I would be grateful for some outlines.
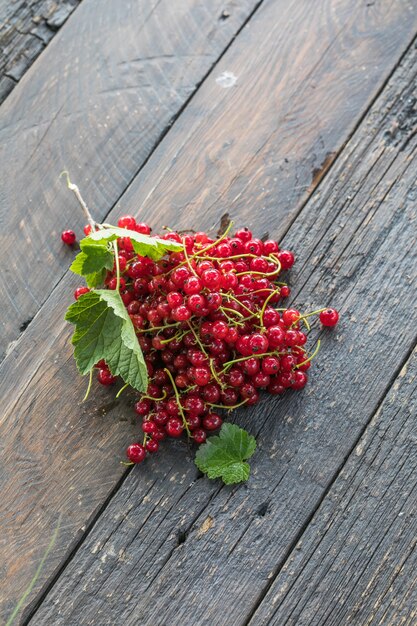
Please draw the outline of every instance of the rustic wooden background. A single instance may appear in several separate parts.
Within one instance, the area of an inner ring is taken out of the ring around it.
[[[18,1],[0,3],[0,118],[1,392],[0,621],[5,622],[34,574],[61,514],[62,522],[56,543],[19,617],[21,624],[41,625],[258,626],[416,625],[417,621],[416,357],[417,45],[417,0],[146,0]],[[60,244],[59,232],[71,226],[80,233],[84,218],[58,174],[66,168],[100,221],[131,211],[155,226],[211,228],[227,209],[237,223],[277,238],[296,251],[297,263],[291,272],[292,298],[302,309],[330,304],[340,309],[343,319],[335,332],[312,331],[324,341],[308,386],[302,393],[262,401],[261,406],[237,412],[235,420],[258,436],[258,446],[249,483],[229,488],[200,477],[184,442],[169,442],[163,453],[132,471],[119,463],[136,430],[128,398],[114,406],[106,390],[95,390],[94,399],[80,406],[86,383],[76,375],[64,313],[77,280],[67,272],[73,253]]]

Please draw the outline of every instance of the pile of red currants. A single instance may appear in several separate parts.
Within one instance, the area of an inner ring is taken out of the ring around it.
[[[282,271],[290,269],[294,262],[293,252],[279,249],[278,243],[270,239],[263,241],[254,237],[249,229],[238,229],[232,237],[226,232],[215,240],[204,232],[185,234],[168,232],[159,238],[182,243],[182,251],[169,253],[158,261],[136,255],[129,237],[118,239],[118,254],[113,271],[107,273],[105,284],[109,290],[119,287],[121,297],[132,321],[145,359],[150,381],[148,389],[135,403],[135,412],[142,418],[143,442],[130,445],[127,450],[129,462],[141,463],[148,453],[156,453],[163,438],[186,435],[198,444],[204,443],[208,434],[219,429],[223,421],[218,411],[257,404],[261,389],[273,394],[283,394],[287,389],[300,390],[306,385],[312,357],[306,349],[309,314],[303,315],[294,308],[281,308],[279,303],[290,295],[290,288],[279,280]],[[151,229],[131,216],[123,216],[117,226],[150,235]],[[324,326],[335,326],[340,318],[335,309],[328,308],[315,312]],[[97,364],[99,383],[110,385],[116,381],[103,361]],[[64,243],[73,244],[76,236],[70,230],[61,234]],[[81,286],[74,293],[76,299],[89,290]],[[92,227],[86,226],[84,234],[89,235]]]

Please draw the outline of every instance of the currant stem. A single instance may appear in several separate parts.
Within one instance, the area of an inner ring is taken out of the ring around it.
[[[123,391],[128,387],[129,387],[129,383],[126,383],[118,392],[115,397],[116,399],[119,398]]]
[[[311,316],[319,314],[324,311],[329,307],[325,307],[318,310],[313,311],[309,313],[301,315],[299,319],[304,319]]]
[[[167,339],[161,340],[161,342],[160,343],[164,345],[169,343],[174,340],[181,340],[182,338],[186,333],[178,333],[175,335]]]
[[[177,323],[170,324],[164,325],[166,326],[161,326],[149,327],[145,329],[136,329],[137,334],[138,333],[145,333],[153,331],[164,330],[168,328],[177,327],[182,323],[180,322],[175,322]]]
[[[141,401],[145,399],[148,399],[155,402],[163,401],[166,397],[166,392],[164,391],[162,396],[158,398],[155,398],[148,395],[142,395],[141,397]]]
[[[210,403],[207,403],[207,405],[213,408],[215,408],[224,409],[229,411],[233,410],[242,406],[246,403],[248,399],[246,397],[243,401],[237,404],[230,406],[223,405]]]
[[[253,354],[248,356],[244,356],[225,363],[223,364],[224,366],[222,373],[224,373],[229,367],[238,362],[244,361],[251,358],[262,358],[266,356],[276,356],[281,354],[280,352],[276,351],[274,352],[270,352],[258,354]]]
[[[321,342],[322,341],[318,340],[317,343],[316,347],[314,351],[306,360],[299,364],[298,364],[295,366],[297,369],[309,362],[314,358],[319,351]]]
[[[280,291],[281,290],[276,290],[272,292],[271,292],[265,300],[262,307],[260,314],[260,319],[261,325],[263,328],[263,317],[268,303],[274,295],[274,294],[278,294]]]
[[[64,175],[66,176],[67,184],[68,188],[74,193],[77,199],[83,210],[88,222],[94,232],[96,229],[96,223],[91,214],[85,202],[80,193],[78,186],[72,183],[69,177],[69,173],[67,171],[63,171],[60,175],[60,177]]]
[[[209,362],[210,369],[213,376],[216,381],[221,387],[223,390],[224,386],[224,385],[220,380],[217,375],[217,374],[213,365],[213,359],[209,357],[203,345],[193,327],[191,323],[189,322],[188,321],[188,325],[201,350],[207,358]]]
[[[198,274],[197,273],[192,266],[190,262],[190,259],[187,252],[185,245],[183,241],[183,246],[185,259],[188,266],[191,272],[198,278]]]
[[[116,279],[116,289],[118,293],[120,290],[120,272],[119,261],[118,252],[117,239],[113,241],[114,254],[115,256],[116,274],[117,278]]]
[[[87,389],[84,397],[82,401],[83,402],[85,402],[87,399],[89,395],[91,389],[92,383],[93,371],[93,367],[90,371],[89,376],[89,381]]]
[[[180,412],[184,427],[187,433],[187,437],[191,437],[191,434],[184,413],[180,400],[180,398],[176,384],[172,375],[168,368],[164,368],[164,370],[168,376],[171,382],[173,388],[177,403],[178,408]]]

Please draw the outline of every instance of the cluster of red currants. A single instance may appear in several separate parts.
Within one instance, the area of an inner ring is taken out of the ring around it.
[[[147,392],[135,403],[135,411],[142,418],[143,442],[132,444],[127,450],[128,459],[135,464],[143,461],[147,453],[157,452],[160,441],[166,437],[180,437],[184,432],[199,445],[205,441],[208,433],[218,430],[223,421],[217,411],[258,403],[260,389],[277,395],[288,389],[301,390],[306,384],[312,357],[306,351],[308,316],[292,308],[276,308],[281,300],[289,296],[290,288],[278,280],[282,270],[290,269],[294,262],[293,252],[280,249],[276,241],[255,239],[246,227],[230,236],[226,233],[215,240],[203,232],[184,234],[169,231],[160,238],[181,243],[184,250],[170,253],[158,261],[136,255],[129,237],[118,239],[118,258],[113,270],[107,274],[106,284],[109,289],[117,289],[117,270],[120,274],[119,285],[120,293],[136,331],[148,370],[150,382]],[[132,216],[123,216],[117,226],[150,235],[149,225],[137,223]],[[324,309],[318,312],[323,326],[335,326],[339,317],[336,309]],[[106,386],[116,381],[103,361],[98,366],[98,380]],[[89,290],[81,286],[75,293],[75,298]],[[87,236],[91,230],[88,225],[85,230]]]

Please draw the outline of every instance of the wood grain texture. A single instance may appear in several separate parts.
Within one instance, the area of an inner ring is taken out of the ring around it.
[[[60,241],[61,231],[71,226],[81,236],[85,218],[58,175],[67,169],[83,191],[90,206],[98,220],[102,219],[120,196],[204,77],[258,4],[260,0],[243,0],[238,2],[219,0],[137,0],[130,2],[115,0],[85,0],[38,59],[0,109],[0,164],[2,172],[2,187],[0,196],[1,246],[0,295],[2,306],[0,345],[0,358],[39,309],[67,269],[71,253]],[[229,18],[221,19],[222,11],[229,7]],[[15,255],[16,250],[25,250],[23,254]]]
[[[246,624],[359,440],[416,341],[416,310],[412,285],[415,278],[416,252],[411,233],[415,224],[416,162],[416,110],[413,103],[417,52],[413,46],[320,187],[288,231],[284,242],[299,252],[298,270],[293,273],[295,302],[308,306],[330,302],[342,311],[342,322],[335,333],[321,332],[324,352],[312,373],[310,385],[300,394],[288,395],[278,400],[266,398],[258,408],[239,412],[237,422],[258,434],[258,451],[252,462],[253,474],[248,484],[231,489],[198,479],[189,457],[175,454],[174,472],[167,460],[171,451],[130,473],[31,621],[30,624],[139,624],[156,626],[177,623],[187,625]],[[257,217],[258,228],[267,226],[263,212]],[[274,236],[282,225],[275,226],[270,216],[269,228]],[[252,212],[250,204],[242,219]]]
[[[307,166],[314,137],[328,129],[335,152],[343,145],[353,127],[406,46],[414,25],[408,20],[409,2],[394,12],[385,2],[372,12],[360,5],[352,22],[352,6],[345,1],[320,3],[320,11],[301,10],[292,2],[288,13],[287,4],[268,2],[251,21],[250,27],[241,33],[212,78],[205,83],[197,104],[185,113],[182,131],[200,125],[200,132],[187,137],[187,145],[178,144],[178,154],[172,153],[179,136],[164,141],[147,168],[148,175],[154,182],[146,194],[164,184],[165,170],[174,167],[178,187],[173,193],[171,172],[165,198],[152,204],[141,191],[145,177],[140,177],[129,191],[122,211],[131,211],[143,204],[140,214],[152,222],[199,223],[203,226],[216,222],[225,207],[222,199],[211,208],[204,206],[205,214],[192,204],[197,184],[211,192],[220,176],[225,186],[235,178],[239,160],[228,170],[228,156],[214,158],[207,135],[218,145],[228,125],[241,153],[257,152],[250,178],[261,177],[261,165],[265,163],[265,184],[274,185],[269,204],[256,219],[258,231],[270,228],[276,236],[282,234],[289,219],[287,204],[271,202],[288,194],[292,183],[279,175],[279,163],[287,158],[289,146],[276,139],[263,147],[252,141],[257,135],[254,121],[247,147],[236,119],[250,120],[254,112],[246,103],[255,100],[253,82],[271,86],[257,102],[264,114],[257,117],[258,131],[263,138],[279,123],[283,137],[290,135],[293,148],[292,165],[298,173],[300,186],[289,211],[293,219],[303,195],[311,191],[312,170]],[[3,433],[4,483],[1,519],[4,529],[1,564],[8,585],[2,589],[5,614],[28,581],[50,537],[58,512],[63,512],[66,522],[40,583],[44,582],[61,562],[67,548],[79,541],[91,516],[95,516],[114,489],[123,471],[118,462],[131,437],[132,427],[122,428],[118,420],[132,413],[121,405],[106,419],[89,420],[76,403],[82,396],[82,381],[74,382],[76,375],[68,342],[70,331],[61,319],[75,280],[65,277],[4,361],[0,373],[0,388],[4,402]],[[185,505],[181,528],[189,529],[219,486],[204,486],[201,499],[189,484],[198,476],[189,456],[183,457],[183,447],[178,443],[174,457],[171,452],[156,466],[151,463],[137,479],[143,487],[131,496],[138,502],[149,490],[152,505],[156,499],[169,519],[169,538],[157,543],[158,562],[161,567],[178,543],[178,529],[172,517],[180,499]],[[97,167],[102,175],[102,186],[92,183],[85,198],[103,214],[122,178],[116,171],[104,176],[103,163],[109,164],[114,153],[110,144],[125,147],[131,157],[132,130],[113,127],[114,142],[100,142],[94,119],[87,150],[93,161],[81,165],[87,169]],[[254,182],[254,195],[243,193],[239,206],[233,205],[242,223],[254,221],[253,206],[265,206],[262,188]],[[58,226],[61,220],[55,206],[76,206],[57,183],[52,194],[44,182],[35,184],[42,195],[48,190],[48,209],[55,212],[48,217]],[[246,81],[241,76],[235,88],[224,88],[217,80],[230,68],[228,57],[239,67],[247,65]],[[255,511],[269,499],[270,485],[268,471],[275,478],[276,468],[272,459],[264,474],[261,464],[256,481],[262,499]],[[312,47],[302,46],[297,66],[293,61],[291,51],[300,48],[299,32],[317,42]],[[58,252],[58,243],[50,242],[51,276],[55,254],[61,254],[57,270],[68,261],[68,251]],[[277,120],[277,112],[291,98],[298,103],[292,116]],[[260,426],[278,409],[274,401],[256,413]],[[315,96],[300,103],[294,96],[308,85]],[[292,456],[297,435],[289,424],[286,443]],[[179,213],[187,188],[190,198],[188,220]],[[45,138],[48,148],[59,148],[48,139],[59,135],[54,123]],[[329,109],[329,75],[334,105],[340,108],[336,126],[334,108]],[[310,508],[315,506],[320,486],[310,492]],[[42,57],[63,38],[71,19]],[[31,255],[24,261],[33,265],[33,275],[38,281],[36,260]],[[277,40],[281,51],[283,72],[276,74],[278,62]],[[63,151],[69,147],[74,125],[69,126]],[[317,126],[317,110],[326,110],[330,111]],[[369,56],[379,53],[382,64],[369,63]],[[262,50],[259,66],[253,67],[251,59]],[[368,67],[369,82],[362,84],[363,67]],[[29,73],[5,104],[29,81]],[[405,343],[400,342],[393,358],[400,358]],[[85,10],[88,0],[83,1],[72,22]],[[50,161],[47,172],[38,164],[45,180],[50,180]],[[273,35],[260,44],[273,23]],[[238,93],[234,106],[243,108],[239,119],[232,102]],[[329,463],[329,471],[333,471],[338,451]],[[206,156],[207,169],[202,168],[203,150]],[[176,160],[181,159],[184,167],[177,171]],[[244,420],[253,420],[254,412],[248,412]],[[160,479],[153,492],[156,470]],[[150,516],[151,528],[155,528],[155,515]],[[136,597],[131,597],[131,609],[136,607]],[[161,484],[167,485],[161,501]],[[353,50],[354,58],[348,62],[346,57]],[[81,156],[71,151],[73,162]],[[376,394],[384,389],[382,380]],[[102,605],[100,596],[93,604]],[[200,170],[198,181],[192,175]],[[97,71],[94,62],[89,72]],[[121,214],[118,207],[111,215]],[[83,177],[76,181],[83,187]],[[275,167],[278,175],[270,176]],[[352,96],[349,107],[345,101]]]
[[[0,2],[0,105],[30,66],[50,41],[58,30],[77,6],[81,0],[14,0],[13,2]]]
[[[335,483],[280,572],[262,603],[249,622],[250,626],[280,625],[339,626],[343,624],[358,624],[362,626],[413,625],[417,620],[417,480],[417,466],[415,424],[417,404],[417,353],[415,351],[400,373],[383,404],[366,430]]]

